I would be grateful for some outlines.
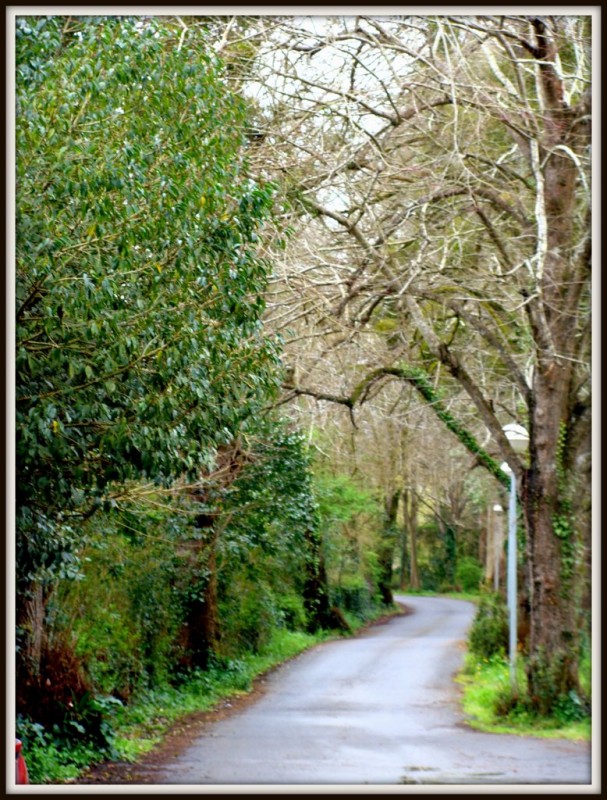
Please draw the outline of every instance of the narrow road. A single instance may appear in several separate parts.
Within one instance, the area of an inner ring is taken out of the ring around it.
[[[475,611],[472,603],[433,597],[400,597],[413,612],[372,628],[358,638],[328,642],[292,660],[267,678],[267,690],[258,701],[231,716],[210,725],[206,731],[170,763],[155,766],[152,782],[163,784],[294,784],[591,784],[589,744],[479,733],[465,726],[458,704],[458,689],[452,679],[463,658],[465,636]]]

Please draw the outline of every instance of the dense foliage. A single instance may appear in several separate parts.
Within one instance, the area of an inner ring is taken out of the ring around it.
[[[53,732],[63,742],[78,740],[98,746],[111,739],[105,697],[121,701],[194,665],[197,657],[262,647],[274,623],[306,627],[301,575],[306,573],[305,537],[316,525],[303,452],[288,436],[278,445],[270,424],[262,431],[261,414],[280,379],[277,345],[261,328],[267,266],[257,253],[257,232],[271,205],[271,186],[253,182],[246,171],[243,104],[225,86],[220,65],[199,29],[185,34],[178,21],[150,19],[34,17],[17,20],[16,236],[17,676],[17,707],[26,730]]]
[[[143,478],[165,487],[181,474],[192,479],[213,461],[214,450],[245,427],[276,381],[274,347],[259,331],[265,270],[252,245],[269,200],[269,190],[247,179],[241,156],[243,113],[236,98],[223,89],[219,70],[202,39],[186,40],[180,50],[172,29],[112,18],[69,25],[64,19],[42,19],[18,26],[17,137],[17,418],[18,558],[23,580],[39,580],[62,569],[80,518],[114,497],[113,486]],[[56,44],[52,54],[40,42]]]

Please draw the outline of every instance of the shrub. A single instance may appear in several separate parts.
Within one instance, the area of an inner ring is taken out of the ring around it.
[[[280,595],[276,600],[278,611],[278,617],[284,627],[291,631],[306,630],[307,626],[307,617],[302,597],[294,592],[290,592],[292,593]]]
[[[232,657],[244,652],[260,653],[268,643],[277,621],[278,612],[270,589],[262,583],[253,586],[240,579],[231,590],[229,595],[220,602],[219,613],[221,634],[220,641],[220,654]]]
[[[506,607],[500,595],[494,594],[487,594],[482,597],[469,637],[469,647],[471,652],[480,657],[488,659],[496,655],[506,654],[509,638],[509,627]]]
[[[128,698],[140,683],[144,669],[139,642],[139,632],[126,610],[120,610],[113,602],[107,604],[99,603],[97,607],[88,607],[85,615],[74,622],[74,632],[76,636],[76,653],[86,661],[87,669],[96,688],[104,694],[116,694],[124,699]]]
[[[106,751],[101,751],[90,743],[71,740],[67,742],[49,731],[41,724],[19,715],[17,721],[17,735],[23,741],[26,757],[30,784],[40,784],[59,783],[74,780],[83,768],[107,755]]]
[[[162,681],[171,674],[178,645],[179,628],[183,617],[182,599],[176,587],[178,568],[176,558],[166,552],[166,543],[156,541],[157,534],[164,530],[152,516],[142,516],[137,524],[140,537],[128,538],[117,531],[123,517],[101,513],[95,524],[99,530],[90,531],[91,543],[83,553],[82,579],[77,582],[65,582],[56,598],[55,627],[71,630],[76,654],[85,665],[95,693],[117,696],[125,701],[139,689]]]
[[[342,579],[341,585],[334,587],[331,592],[331,604],[353,614],[361,619],[365,619],[375,607],[373,594],[366,581],[361,576],[354,576]]]
[[[575,690],[571,690],[567,695],[561,696],[555,705],[554,710],[554,715],[556,719],[564,725],[573,722],[582,720],[590,715],[590,705],[589,701],[580,696]]]
[[[482,578],[482,569],[477,560],[471,557],[464,557],[459,560],[455,572],[455,583],[459,590],[470,592],[477,591]]]

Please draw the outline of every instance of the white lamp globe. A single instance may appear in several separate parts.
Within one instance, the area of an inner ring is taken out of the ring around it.
[[[529,440],[529,435],[527,431],[523,426],[516,423],[510,423],[503,426],[503,430],[515,452],[520,453],[525,452],[528,446]]]

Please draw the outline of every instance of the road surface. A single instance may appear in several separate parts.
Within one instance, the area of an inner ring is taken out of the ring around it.
[[[357,638],[331,641],[303,654],[270,675],[262,698],[242,710],[211,725],[171,762],[156,764],[151,782],[162,784],[218,785],[271,784],[313,785],[390,784],[591,784],[590,745],[582,743],[480,733],[465,726],[453,677],[463,660],[465,635],[475,613],[472,603],[435,597],[400,597],[413,613],[391,619],[387,624],[373,627]]]

